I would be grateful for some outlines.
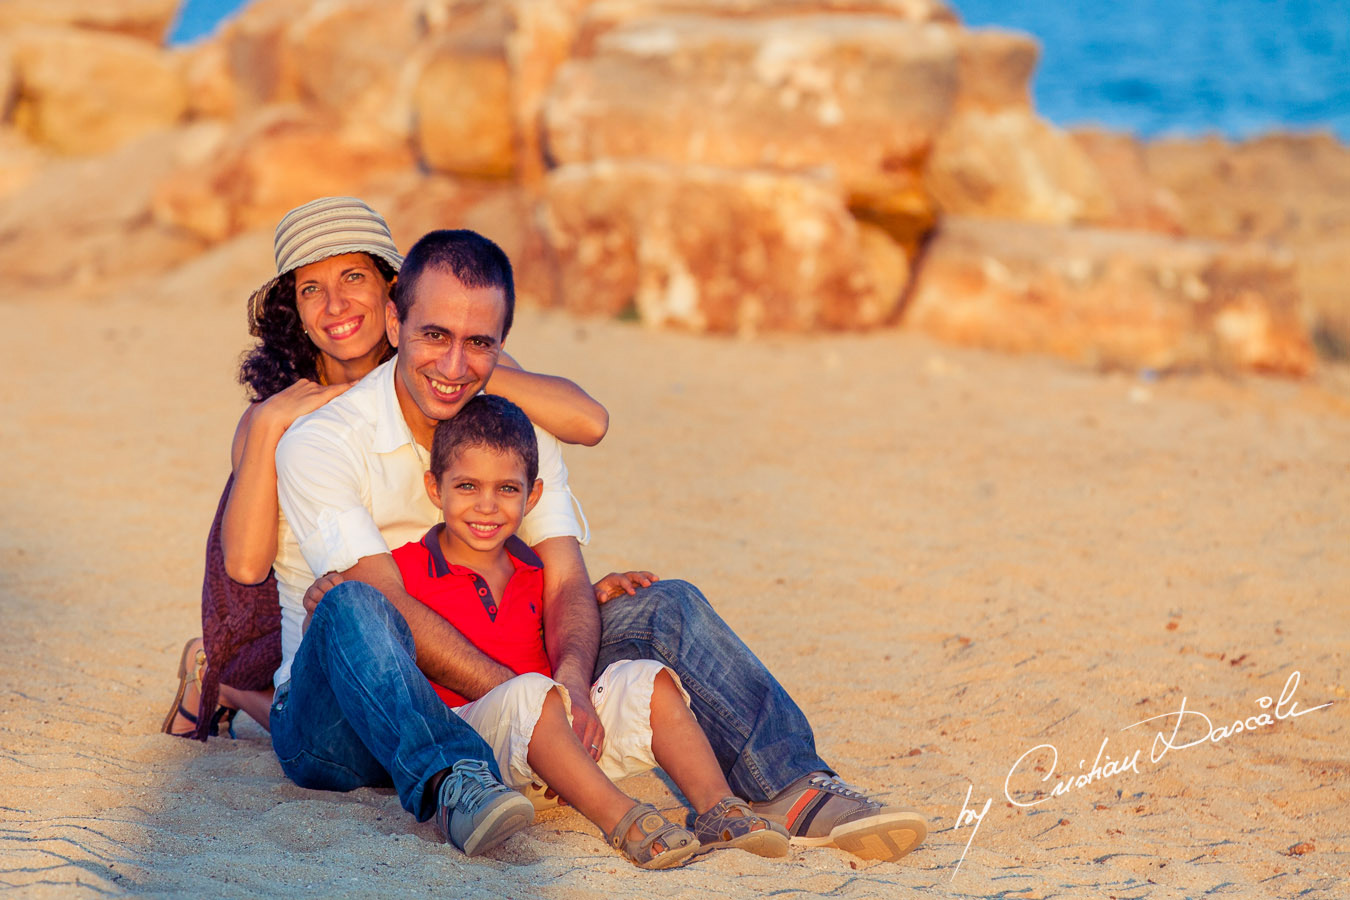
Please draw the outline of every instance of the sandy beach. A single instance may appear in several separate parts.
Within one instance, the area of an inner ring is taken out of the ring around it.
[[[227,444],[243,400],[232,370],[245,341],[243,297],[266,276],[270,235],[254,233],[225,245],[166,278],[82,299],[12,292],[0,306],[7,318],[0,517],[0,744],[0,883],[8,896],[451,897],[991,897],[1022,898],[1343,897],[1350,864],[1346,702],[1350,569],[1350,378],[1333,367],[1311,382],[1198,375],[1150,381],[1043,360],[954,349],[908,333],[731,340],[653,332],[632,324],[523,309],[507,347],[529,366],[575,378],[610,408],[613,427],[599,448],[571,450],[567,460],[594,532],[586,555],[592,575],[638,565],[695,582],[808,711],[822,753],[848,781],[930,815],[929,840],[901,863],[865,863],[833,849],[795,850],[785,862],[725,851],[670,873],[640,873],[612,853],[579,814],[555,810],[484,859],[469,861],[403,812],[391,790],[314,793],[285,780],[261,728],[244,721],[238,739],[198,744],[158,734],[182,642],[198,632],[202,542],[228,465]],[[656,775],[626,783],[635,795],[671,809],[678,802]]]

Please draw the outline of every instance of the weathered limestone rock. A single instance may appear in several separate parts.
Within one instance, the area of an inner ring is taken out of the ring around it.
[[[1271,136],[1235,144],[1216,139],[1156,141],[1143,147],[1149,178],[1179,198],[1181,225],[1191,234],[1224,238],[1277,240],[1298,258],[1299,277],[1321,346],[1333,356],[1350,357],[1350,219],[1350,147],[1325,134]]]
[[[543,232],[556,257],[564,306],[579,313],[614,315],[633,307],[648,325],[675,325],[697,331],[747,334],[761,331],[864,328],[889,320],[899,300],[898,248],[878,251],[876,234],[864,239],[831,180],[813,176],[643,162],[603,162],[560,167],[548,176],[542,211]]]
[[[428,231],[445,228],[469,228],[487,236],[499,244],[512,260],[515,271],[516,292],[520,302],[543,306],[556,305],[556,286],[552,272],[552,263],[535,215],[535,200],[528,191],[510,182],[463,179],[407,172],[390,179],[362,196],[387,219],[397,246],[406,248]]]
[[[173,56],[188,97],[187,115],[189,119],[211,118],[228,119],[236,116],[239,100],[225,45],[219,41],[207,41],[178,51]]]
[[[673,14],[745,19],[786,18],[814,15],[847,13],[885,17],[920,23],[929,22],[954,24],[957,20],[955,14],[939,0],[597,0],[586,5],[580,24],[575,54],[579,56],[592,56],[598,38],[603,34],[630,21]]]
[[[1142,145],[1129,135],[1093,130],[1080,130],[1072,133],[1075,141],[1093,163],[1110,194],[1114,211],[1103,224],[1114,227],[1143,229],[1173,234],[1183,234],[1181,203],[1173,192],[1154,183],[1148,175]]]
[[[18,81],[12,49],[6,41],[0,41],[0,123],[8,122],[18,86]]]
[[[1108,221],[1115,211],[1114,203],[1094,164],[1068,134],[1058,131],[1026,109],[1012,108],[995,111],[964,109],[953,116],[938,139],[927,167],[925,183],[943,214],[1015,220],[1053,224]]]
[[[156,224],[150,214],[151,195],[158,180],[177,156],[187,134],[170,130],[145,137],[109,154],[91,158],[53,160],[0,203],[0,269],[30,286],[85,288],[120,279],[135,278],[164,270],[201,251],[202,243],[186,233]]]
[[[30,182],[48,160],[49,155],[16,132],[12,127],[0,126],[0,199],[18,190]]]
[[[555,73],[572,51],[581,6],[586,0],[511,0],[487,5],[471,0],[440,0],[426,4],[423,14],[428,30],[435,37],[417,86],[415,115],[418,142],[425,165],[445,173],[482,177],[514,176],[523,185],[537,185],[546,170],[539,114]]]
[[[286,211],[315,197],[334,194],[360,195],[367,186],[414,165],[406,144],[382,142],[363,143],[341,131],[339,124],[327,118],[285,107],[268,110],[228,137],[202,161],[179,166],[159,185],[154,202],[155,220],[184,229],[211,243],[251,228],[272,227]]]
[[[186,92],[169,54],[146,42],[120,35],[69,29],[31,27],[18,30],[10,36],[17,80],[17,94],[12,115],[16,126],[36,142],[63,153],[78,154],[97,153],[115,149],[148,132],[179,122],[187,107]]]
[[[952,34],[958,51],[959,73],[958,108],[991,111],[1007,109],[1031,109],[1030,81],[1039,55],[1039,47],[1034,39],[1022,33],[997,29],[968,30],[963,28],[952,28]]]
[[[516,167],[516,125],[512,108],[511,71],[503,47],[445,46],[433,53],[418,81],[414,100],[417,143],[423,160],[433,170],[463,176],[502,178],[512,175]]]
[[[1315,358],[1302,318],[1293,260],[1287,253],[1200,240],[1180,240],[1150,233],[1069,228],[946,217],[925,255],[903,317],[904,325],[949,341],[1007,351],[1047,353],[1102,367],[1167,370],[1214,366],[1299,375],[1310,372]]]
[[[113,32],[157,44],[162,42],[182,0],[70,0],[3,0],[0,4],[0,32],[7,32],[26,24],[68,27]]]
[[[317,4],[288,26],[281,50],[291,61],[282,67],[295,73],[300,93],[309,102],[353,125],[403,138],[409,134],[412,113],[411,90],[416,78],[416,49],[421,36],[417,13],[419,5],[413,0],[343,0],[337,3]]]
[[[752,21],[670,16],[632,22],[599,37],[592,58],[572,60],[560,69],[544,111],[549,154],[560,165],[605,159],[652,159],[671,163],[798,172],[823,169],[834,173],[854,209],[877,211],[873,219],[911,247],[932,223],[932,205],[922,186],[921,169],[938,132],[950,113],[957,89],[957,51],[949,28],[880,17],[841,14]]]
[[[218,39],[224,47],[236,91],[236,104],[241,111],[248,112],[264,105],[294,103],[302,97],[298,58],[287,50],[288,32],[292,24],[301,18],[312,4],[307,0],[254,0],[223,28]]]

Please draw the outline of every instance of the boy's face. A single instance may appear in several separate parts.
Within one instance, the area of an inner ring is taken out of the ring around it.
[[[452,541],[479,552],[496,550],[518,530],[524,517],[536,504],[542,491],[542,481],[537,478],[533,484],[527,484],[524,464],[516,453],[468,445],[460,449],[438,480],[429,472],[425,473],[425,482],[429,497],[443,511],[447,535]]]

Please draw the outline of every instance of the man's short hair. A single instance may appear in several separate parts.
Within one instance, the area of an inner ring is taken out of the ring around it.
[[[515,298],[513,271],[509,258],[499,246],[489,239],[472,230],[433,230],[417,241],[405,256],[393,294],[399,322],[405,322],[415,298],[416,287],[423,272],[431,268],[450,273],[468,288],[499,288],[504,292],[506,312],[501,337],[503,341],[512,326]]]
[[[538,446],[533,424],[522,410],[509,400],[495,395],[481,394],[472,398],[453,418],[440,422],[435,430],[430,457],[430,471],[438,482],[461,450],[471,446],[488,449],[501,453],[515,453],[526,469],[526,491],[531,488],[538,474]]]

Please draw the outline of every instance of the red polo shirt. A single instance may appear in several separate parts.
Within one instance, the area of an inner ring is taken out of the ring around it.
[[[443,524],[437,524],[420,541],[409,543],[392,551],[408,593],[441,615],[485,654],[519,674],[534,672],[552,676],[545,648],[542,619],[543,564],[533,551],[515,536],[508,539],[504,547],[516,568],[501,599],[494,598],[486,581],[474,569],[447,563],[438,541]],[[470,701],[433,681],[432,685],[448,706],[457,707]]]

